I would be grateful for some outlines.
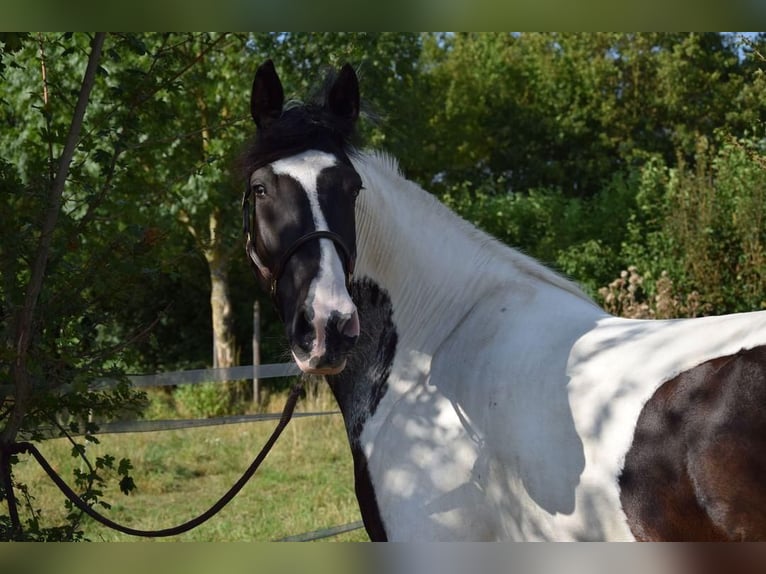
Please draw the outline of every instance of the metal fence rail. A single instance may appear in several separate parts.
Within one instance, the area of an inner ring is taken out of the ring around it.
[[[301,372],[295,363],[272,364],[241,366],[225,368],[198,369],[141,375],[129,375],[128,379],[134,388],[146,388],[228,382],[246,380],[254,377],[262,379],[298,376]],[[196,419],[133,420],[132,421],[98,422],[99,434],[108,434],[138,432],[152,432],[253,422],[276,420],[281,416],[278,412],[254,414],[234,415]],[[113,379],[98,379],[90,385],[90,389],[99,390],[114,388],[118,383]],[[340,411],[331,411],[304,413],[295,413],[292,418],[303,418],[313,416],[338,415]],[[51,427],[47,429],[40,429],[49,438],[59,437],[59,429]],[[58,392],[67,392],[65,387]]]
[[[127,375],[128,379],[135,388],[147,388],[180,385],[191,385],[208,383],[238,381],[252,379],[264,379],[296,376],[302,373],[295,363],[272,364],[241,366],[222,368],[199,369],[140,375]],[[88,387],[93,390],[103,390],[113,388],[119,384],[115,379],[103,378],[92,382]],[[0,394],[11,395],[15,392],[14,385],[0,385]],[[71,388],[70,384],[55,388],[56,393],[62,394],[68,392]]]
[[[170,430],[176,430],[233,424],[276,420],[280,419],[280,413],[262,413],[258,414],[234,415],[199,419],[164,419],[150,420],[120,421],[105,423],[97,423],[99,428],[98,434],[113,434],[143,432],[154,432]],[[315,412],[296,413],[292,414],[292,419],[321,416],[338,415],[341,411],[319,411]],[[51,438],[56,438],[58,429],[50,427]],[[83,433],[76,433],[72,436],[80,435]],[[47,429],[42,429],[44,433]]]
[[[335,536],[363,528],[364,526],[363,521],[357,521],[355,522],[328,528],[285,537],[275,540],[275,542],[304,542],[318,540]]]
[[[294,376],[300,375],[301,371],[294,362],[274,364],[257,365],[191,370],[161,373],[148,375],[132,375],[128,377],[134,387],[140,388],[208,383],[213,382],[224,382],[251,379],[255,378],[262,379]],[[107,387],[115,383],[104,380],[97,383]]]

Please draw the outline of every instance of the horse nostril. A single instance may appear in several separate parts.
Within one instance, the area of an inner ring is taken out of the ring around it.
[[[338,327],[341,335],[351,340],[356,340],[358,337],[360,328],[358,315],[355,311],[351,316],[341,321]]]
[[[350,316],[345,316],[333,315],[328,322],[327,327],[330,337],[334,336],[339,338],[344,346],[352,347],[359,335],[359,324],[357,314],[354,313]]]
[[[293,325],[293,338],[295,342],[302,350],[307,352],[311,349],[314,336],[314,328],[312,322],[312,318],[308,308],[303,308],[296,313]]]

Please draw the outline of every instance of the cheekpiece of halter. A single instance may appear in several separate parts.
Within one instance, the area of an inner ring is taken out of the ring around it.
[[[266,265],[262,262],[255,249],[254,236],[254,230],[256,225],[255,210],[250,213],[250,204],[249,200],[251,193],[251,188],[248,186],[243,196],[242,203],[243,227],[243,232],[245,236],[246,246],[246,251],[248,255],[255,274],[260,276],[264,281],[271,284],[270,293],[273,297],[276,287],[276,283],[271,272]]]
[[[249,185],[242,199],[243,223],[243,229],[246,241],[246,250],[254,270],[263,280],[269,284],[269,295],[276,304],[276,294],[277,284],[290,258],[297,252],[300,247],[309,241],[323,238],[330,239],[338,247],[343,259],[346,287],[349,290],[355,267],[355,255],[347,246],[340,235],[328,230],[315,230],[300,237],[287,249],[278,262],[273,271],[266,266],[257,254],[254,241],[256,224],[256,215],[254,207],[251,214],[249,202],[251,191]]]

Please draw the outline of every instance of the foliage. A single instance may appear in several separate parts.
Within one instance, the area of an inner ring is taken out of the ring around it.
[[[557,188],[569,196],[585,197],[595,194],[618,173],[628,170],[648,154],[657,154],[670,164],[679,148],[687,157],[692,154],[696,135],[712,136],[715,130],[725,125],[738,136],[765,117],[763,82],[757,66],[739,60],[737,38],[722,34],[558,34],[554,33],[484,34],[473,33],[431,37],[423,48],[429,61],[427,80],[432,98],[421,103],[431,133],[423,155],[428,171],[447,186],[463,181],[506,180],[506,191],[525,192],[530,189]]]
[[[110,480],[117,477],[120,492],[127,495],[133,492],[136,487],[131,473],[133,466],[129,459],[121,458],[118,462],[113,455],[107,454],[96,456],[92,464],[86,455],[86,444],[73,442],[70,437],[71,449],[69,453],[71,457],[80,460],[82,465],[73,468],[73,487],[81,491],[81,499],[90,506],[100,507],[99,510],[109,510],[112,506],[102,498]],[[15,490],[20,493],[28,516],[26,520],[21,535],[13,530],[13,526],[8,516],[0,516],[0,540],[47,541],[88,541],[84,529],[84,514],[67,499],[64,504],[65,512],[62,526],[44,526],[43,519],[47,518],[28,484],[16,479],[14,486]],[[98,440],[90,433],[85,436],[91,444],[98,444]]]
[[[43,288],[33,306],[32,341],[29,355],[22,368],[29,371],[32,388],[20,428],[12,429],[10,416],[21,408],[18,398],[25,385],[16,382],[16,395],[5,395],[3,417],[8,435],[21,434],[35,440],[42,438],[45,425],[56,424],[57,433],[68,436],[80,430],[76,422],[59,425],[62,411],[75,422],[95,415],[100,421],[139,407],[143,398],[122,383],[112,391],[89,392],[88,385],[99,378],[121,379],[125,368],[135,355],[136,342],[169,316],[165,313],[181,285],[184,272],[184,241],[165,241],[178,236],[172,213],[155,209],[155,202],[134,192],[153,189],[146,145],[147,124],[165,119],[162,105],[148,106],[174,88],[177,59],[162,56],[160,49],[149,58],[145,44],[137,35],[111,36],[106,44],[95,88],[90,95],[85,121],[61,195],[60,208],[53,203],[52,186],[58,158],[67,136],[73,100],[90,40],[87,35],[38,34],[25,40],[13,53],[5,53],[5,89],[1,112],[6,129],[0,147],[0,156],[14,160],[3,162],[1,206],[3,220],[15,223],[0,230],[0,258],[3,270],[1,298],[4,366],[17,362],[15,339],[20,336],[17,317],[29,307],[32,261],[38,261],[47,232],[41,232],[41,213],[55,213],[57,223],[51,232]],[[109,468],[111,458],[96,461],[88,473],[74,472],[74,483],[84,489],[83,498],[90,504],[106,504],[99,499],[103,481],[98,468]],[[50,531],[76,538],[80,512],[70,512],[65,527]],[[132,488],[127,461],[118,465],[126,493]],[[37,536],[38,517],[26,498],[33,518],[24,534]],[[6,387],[19,376],[4,369],[1,383]],[[86,427],[85,441],[93,442],[97,424]],[[84,444],[73,441],[73,448],[83,454]],[[143,103],[145,113],[135,113]],[[52,537],[45,529],[39,536]]]
[[[86,442],[96,442],[97,425],[88,421],[93,416],[108,418],[138,407],[142,396],[128,389],[117,363],[122,345],[101,336],[111,319],[102,306],[130,286],[121,283],[120,269],[130,255],[141,261],[131,234],[129,217],[116,221],[102,217],[114,199],[107,193],[118,173],[117,160],[126,141],[116,128],[103,123],[101,102],[93,97],[92,115],[82,131],[82,105],[88,104],[102,40],[84,35],[45,36],[26,37],[11,50],[3,53],[5,90],[0,112],[7,129],[0,144],[0,209],[7,224],[0,229],[0,263],[4,273],[0,289],[0,310],[2,411],[2,448],[20,436],[39,441],[48,433],[70,438],[73,456],[81,456],[88,469],[74,473],[74,482],[87,504],[109,506],[101,498],[104,479],[101,473],[114,467],[114,457],[104,456],[91,464],[84,456]],[[4,520],[3,538],[79,539],[82,513],[70,507],[63,527],[43,527],[24,483],[11,483],[2,485],[1,500],[9,499],[11,484],[22,494],[30,515],[23,533],[16,530],[9,520]],[[117,464],[124,493],[133,490],[129,460]],[[94,391],[87,387],[96,379],[106,377],[119,381],[112,390]],[[71,436],[82,431],[85,443],[76,442]],[[89,66],[84,76],[78,69],[85,59]],[[42,71],[36,83],[30,69]],[[93,276],[103,276],[103,281],[93,282]],[[79,102],[72,115],[74,98]]]
[[[702,306],[711,314],[755,310],[766,307],[766,268],[763,255],[766,232],[763,226],[765,202],[766,171],[763,166],[760,138],[734,139],[728,136],[722,138],[717,149],[709,139],[700,137],[692,166],[680,157],[673,168],[655,162],[646,168],[644,186],[637,195],[639,212],[644,216],[631,221],[630,238],[623,248],[624,260],[631,261],[651,277],[659,278],[664,270],[671,275],[680,291],[686,293],[698,292]]]
[[[173,394],[176,407],[181,415],[190,418],[207,418],[232,414],[232,403],[227,389],[225,385],[214,383],[204,383],[196,385],[184,385],[177,388]]]
[[[443,103],[433,103],[431,122],[436,128],[434,158],[443,168],[432,167],[436,190],[451,207],[503,241],[523,249],[576,279],[594,296],[622,270],[634,265],[642,271],[646,287],[653,296],[664,271],[680,293],[699,293],[699,312],[718,313],[758,309],[764,306],[762,250],[764,91],[760,35],[742,44],[736,37],[719,34],[545,34],[461,34],[430,38],[423,49],[434,60],[429,79],[444,95]]]

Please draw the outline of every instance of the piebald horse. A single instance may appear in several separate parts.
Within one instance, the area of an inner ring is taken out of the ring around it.
[[[766,540],[766,312],[680,320],[627,320],[608,315],[571,282],[527,256],[498,242],[457,216],[401,173],[391,156],[357,151],[350,142],[359,113],[359,88],[355,71],[347,64],[332,79],[319,102],[285,106],[283,88],[271,60],[258,67],[252,87],[251,113],[258,130],[245,155],[247,186],[243,207],[247,253],[261,285],[270,293],[283,322],[293,357],[303,372],[324,375],[342,411],[353,458],[356,495],[371,540]]]

